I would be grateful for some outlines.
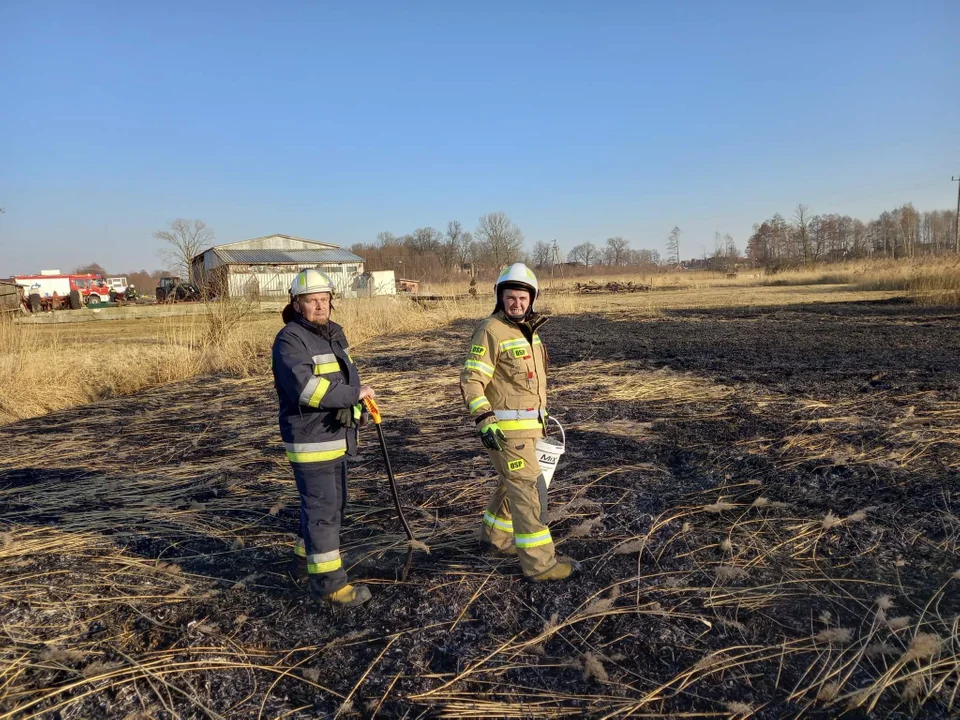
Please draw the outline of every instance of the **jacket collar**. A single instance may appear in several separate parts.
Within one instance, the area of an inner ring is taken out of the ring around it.
[[[529,314],[526,319],[518,322],[509,318],[503,310],[499,310],[493,315],[509,325],[515,326],[523,331],[529,332],[531,336],[540,327],[548,321],[549,317],[534,313]]]

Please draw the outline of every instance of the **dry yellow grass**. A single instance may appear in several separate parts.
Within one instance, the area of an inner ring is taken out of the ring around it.
[[[46,325],[21,325],[7,321],[0,322],[0,423],[43,414],[208,373],[223,372],[241,376],[268,371],[270,343],[280,327],[279,305],[268,311],[242,303],[211,303],[203,313],[163,318]],[[766,276],[760,271],[743,271],[734,279],[720,273],[698,271],[611,275],[580,278],[542,277],[544,292],[538,307],[547,314],[566,315],[587,312],[629,312],[631,316],[656,317],[667,311],[683,308],[746,307],[887,298],[907,294],[919,302],[955,304],[960,300],[960,259],[952,257],[902,261],[866,261]],[[492,288],[481,282],[477,299],[464,298],[469,282],[466,278],[455,282],[424,286],[424,291],[450,297],[423,307],[404,296],[367,300],[339,300],[334,318],[344,326],[353,345],[360,347],[379,338],[446,325],[456,318],[479,318],[490,312],[493,304]],[[576,282],[633,282],[654,286],[654,292],[587,295],[574,293]]]
[[[241,303],[211,303],[204,313],[144,320],[125,320],[47,325],[24,325],[6,321],[0,323],[0,423],[31,417],[208,373],[224,372],[239,376],[269,371],[269,347],[282,324],[278,310],[269,312]],[[386,298],[370,300],[338,301],[334,319],[344,325],[351,343],[358,348],[381,337],[447,324],[457,317],[479,316],[488,311],[485,304],[448,302],[426,309],[405,298]]]

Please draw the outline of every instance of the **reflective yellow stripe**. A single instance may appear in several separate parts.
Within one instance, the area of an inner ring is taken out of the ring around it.
[[[485,510],[483,517],[483,521],[486,525],[507,531],[508,532],[513,532],[513,524],[511,520],[501,518]]]
[[[513,339],[504,341],[499,344],[500,351],[503,351],[518,348],[526,348],[530,346],[527,340],[523,338]]]
[[[315,554],[308,555],[308,573],[314,574],[327,573],[334,571],[342,566],[342,561],[338,550],[325,553]]]
[[[542,344],[540,337],[538,335],[534,335],[533,343],[534,345],[541,344]]]
[[[294,550],[294,554],[300,557],[306,557],[306,551],[305,544],[303,538],[298,537],[295,542]]]
[[[524,419],[520,420],[498,420],[497,424],[504,431],[535,429],[540,429],[542,425],[539,419]]]
[[[472,413],[481,407],[486,406],[490,406],[489,402],[485,396],[480,396],[468,402],[468,409],[470,413]]]
[[[468,359],[464,364],[465,369],[469,369],[476,370],[492,378],[494,374],[494,367],[491,366],[478,360]]]
[[[313,564],[307,564],[308,573],[317,574],[328,573],[334,571],[342,566],[342,560],[338,557],[336,560],[323,563]]]
[[[314,375],[320,375],[340,372],[340,367],[338,362],[332,362],[319,364],[314,366]]]
[[[287,458],[290,462],[303,463],[321,462],[336,459],[346,454],[346,448],[336,450],[309,452],[298,452],[286,451]]]
[[[536,533],[524,534],[515,534],[515,544],[517,548],[532,548],[552,543],[552,537],[549,529],[545,529]]]
[[[317,386],[310,398],[307,404],[311,407],[318,408],[322,398],[330,387],[331,383],[324,378],[320,378]]]

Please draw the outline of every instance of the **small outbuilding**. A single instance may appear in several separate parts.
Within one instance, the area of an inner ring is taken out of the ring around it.
[[[241,297],[249,299],[285,299],[297,273],[306,268],[319,268],[332,278],[339,297],[357,297],[358,278],[363,275],[364,259],[336,245],[287,235],[278,234],[214,246],[195,256],[192,260],[191,267],[193,280],[207,288],[217,297]]]

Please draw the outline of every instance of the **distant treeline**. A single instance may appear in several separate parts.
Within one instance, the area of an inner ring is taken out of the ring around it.
[[[902,258],[956,252],[956,214],[951,210],[919,212],[909,203],[896,209],[881,213],[878,218],[865,222],[847,215],[813,214],[805,204],[798,205],[789,221],[779,214],[753,226],[754,231],[747,243],[746,254],[752,265],[766,267],[803,266],[818,263],[870,257]]]

